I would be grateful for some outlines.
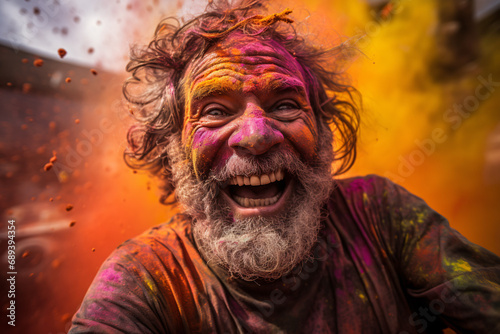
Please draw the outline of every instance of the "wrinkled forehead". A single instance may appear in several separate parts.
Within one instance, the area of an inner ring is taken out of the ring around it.
[[[261,84],[279,85],[280,82],[289,86],[306,88],[302,67],[292,55],[282,46],[278,42],[271,40],[263,40],[259,38],[235,33],[213,46],[202,58],[195,61],[188,68],[185,75],[185,81],[188,91],[192,91],[194,87],[199,87],[199,84],[206,85],[218,78],[226,76],[237,78],[232,84],[234,90],[244,90],[249,88],[262,89],[252,82],[253,78],[259,77]]]

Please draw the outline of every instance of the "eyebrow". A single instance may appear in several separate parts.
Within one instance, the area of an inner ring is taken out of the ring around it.
[[[192,101],[194,102],[202,100],[205,98],[216,95],[221,95],[240,90],[241,88],[242,82],[238,80],[237,84],[236,82],[228,77],[218,77],[203,81],[199,83],[195,84],[192,90]]]
[[[196,102],[212,96],[219,95],[229,94],[240,91],[259,91],[257,90],[266,91],[281,92],[294,91],[306,97],[307,95],[305,84],[297,78],[285,75],[274,75],[268,80],[266,80],[266,74],[259,76],[256,86],[245,87],[245,82],[239,78],[235,81],[233,78],[225,77],[218,77],[203,81],[194,85],[192,92],[192,102]],[[266,87],[262,87],[263,83]]]
[[[306,87],[304,82],[295,77],[282,75],[278,75],[273,77],[266,82],[266,87],[269,92],[273,92],[278,93],[287,91],[294,91],[307,97],[307,92]],[[265,91],[264,89],[261,90]]]

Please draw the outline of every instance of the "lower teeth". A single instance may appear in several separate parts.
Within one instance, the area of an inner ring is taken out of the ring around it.
[[[267,206],[271,205],[277,202],[279,198],[281,195],[281,193],[278,194],[270,198],[259,199],[245,198],[246,197],[233,196],[234,200],[240,205],[243,207],[250,207]]]

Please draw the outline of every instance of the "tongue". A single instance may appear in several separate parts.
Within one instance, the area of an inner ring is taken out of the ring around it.
[[[276,183],[270,183],[270,184],[258,186],[231,186],[231,193],[240,197],[256,199],[269,198],[273,197],[279,193],[279,189]]]

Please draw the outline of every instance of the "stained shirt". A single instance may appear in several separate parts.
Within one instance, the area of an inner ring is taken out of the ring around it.
[[[69,333],[315,333],[440,333],[442,328],[450,327],[459,333],[500,333],[500,257],[470,242],[449,226],[447,220],[430,208],[424,201],[386,179],[374,175],[336,181],[336,186],[325,206],[320,233],[310,257],[288,274],[275,281],[246,281],[229,277],[224,268],[208,265],[200,255],[192,236],[190,216],[178,214],[168,223],[155,227],[118,247],[103,264],[87,293],[80,308],[73,318],[73,325]]]

